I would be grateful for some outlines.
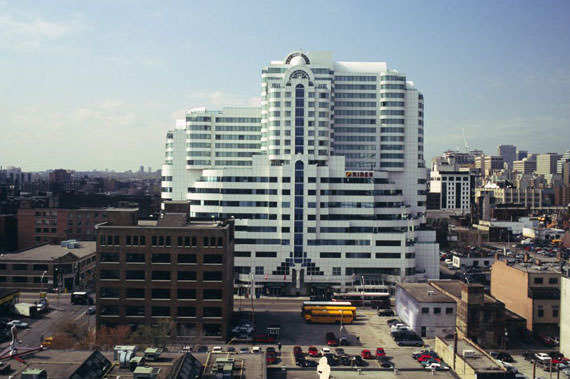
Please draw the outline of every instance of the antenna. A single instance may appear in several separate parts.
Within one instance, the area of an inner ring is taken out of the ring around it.
[[[469,147],[465,134],[465,130],[463,127],[463,136],[464,142],[465,152],[469,152]]]

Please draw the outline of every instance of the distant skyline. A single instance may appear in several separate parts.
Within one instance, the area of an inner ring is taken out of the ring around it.
[[[137,171],[140,165],[158,170],[162,163],[165,134],[188,109],[203,106],[214,110],[226,105],[258,105],[261,68],[295,50],[332,51],[335,61],[386,61],[389,68],[405,73],[425,95],[425,162],[448,149],[464,149],[463,130],[470,146],[494,154],[499,144],[511,144],[533,153],[564,152],[570,148],[570,26],[567,21],[570,11],[569,1],[490,1],[467,2],[443,1],[377,1],[199,2],[163,1],[106,0],[94,2],[56,1],[45,2],[27,1],[9,2],[0,0],[0,166],[18,166],[27,171],[53,169]]]

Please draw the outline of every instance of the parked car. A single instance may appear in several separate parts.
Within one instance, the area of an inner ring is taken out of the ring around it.
[[[23,329],[28,328],[29,324],[20,320],[12,320],[8,322],[7,321],[6,325],[10,326],[10,327],[14,325],[17,327],[15,328]]]
[[[273,364],[277,363],[277,359],[276,354],[275,352],[267,351],[265,357],[267,365],[268,364]]]
[[[384,348],[380,347],[379,346],[376,350],[376,359],[381,358],[386,356],[386,354],[384,350]]]
[[[88,315],[92,315],[96,313],[96,307],[94,306],[90,306],[89,308],[88,306],[87,313]]]
[[[370,350],[366,349],[365,349],[361,351],[361,358],[366,359],[373,359],[375,358],[372,354]]]
[[[207,353],[208,351],[208,347],[206,346],[199,346],[197,350],[198,353]]]
[[[337,366],[341,363],[339,361],[333,354],[329,353],[330,354],[323,354],[324,358],[325,356],[327,360],[327,363],[332,367]]]
[[[340,356],[344,356],[345,354],[345,352],[343,348],[335,348],[335,350],[334,350],[336,355],[340,357]]]
[[[401,323],[401,321],[397,319],[389,319],[388,321],[387,319],[387,324],[390,328],[393,325],[400,323]]]
[[[367,366],[368,366],[368,362],[364,361],[361,356],[357,355],[353,356],[356,366],[362,367]]]
[[[449,370],[449,368],[448,366],[441,363],[432,363],[424,367],[428,370],[434,370],[440,371],[445,370],[445,371]]]
[[[214,346],[212,349],[212,353],[222,353],[223,351],[222,347],[220,346]]]
[[[379,309],[377,312],[378,316],[386,317],[387,316],[393,316],[395,315],[393,310],[391,309]]]
[[[262,349],[258,346],[254,346],[253,348],[252,346],[251,352],[255,354],[263,352],[262,351]]]
[[[248,347],[241,347],[239,350],[239,354],[248,354],[250,352]]]
[[[514,361],[511,355],[505,352],[497,352],[491,351],[493,352],[489,352],[489,353],[494,359],[510,363]]]
[[[317,357],[319,356],[319,352],[317,348],[313,346],[312,346],[308,348],[308,355],[312,357]]]
[[[329,332],[327,333],[326,334],[326,342],[328,346],[338,346],[338,342],[339,342],[334,333],[330,332]]]
[[[294,356],[304,356],[304,354],[301,347],[299,346],[294,346],[293,348],[293,352]]]
[[[343,336],[339,338],[339,345],[342,346],[348,346],[349,344],[348,339],[345,337]]]
[[[320,352],[321,355],[324,356],[328,354],[331,354],[331,349],[328,347],[323,347]]]
[[[236,352],[236,348],[232,346],[230,346],[227,348],[227,352],[231,353],[235,353]]]
[[[387,359],[382,359],[378,361],[380,362],[379,363],[380,367],[385,368],[393,368],[394,366],[393,362]]]
[[[315,361],[302,358],[296,361],[296,365],[300,367],[317,367],[318,365],[319,364]]]

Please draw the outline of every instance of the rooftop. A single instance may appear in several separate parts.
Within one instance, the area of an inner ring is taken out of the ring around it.
[[[456,301],[450,297],[442,293],[436,289],[428,283],[402,283],[397,285],[407,292],[407,293],[419,302],[426,303],[455,303]]]
[[[505,264],[508,266],[518,270],[534,274],[540,274],[544,273],[553,274],[562,274],[561,263],[554,259],[550,259],[546,260],[542,259],[534,259],[530,258],[528,262],[521,261],[517,259],[512,258],[508,258],[502,255],[500,255],[498,260],[499,264]]]
[[[463,286],[467,286],[467,285],[460,281],[456,280],[434,280],[429,282],[430,284],[438,287],[452,296],[458,299],[461,299],[461,294]],[[485,303],[497,303],[498,301],[494,298],[490,296],[485,294],[484,299]],[[470,284],[469,286],[474,287],[480,287],[483,291],[483,285],[479,284]]]
[[[13,253],[6,253],[0,256],[0,261],[19,261],[23,260],[38,261],[49,261],[60,258],[70,253],[74,255],[78,258],[83,258],[91,254],[94,254],[96,250],[96,241],[79,241],[79,248],[73,248],[63,247],[59,245],[48,245],[48,244]]]

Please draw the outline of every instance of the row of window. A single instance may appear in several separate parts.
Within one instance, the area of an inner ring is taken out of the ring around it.
[[[433,314],[441,314],[442,310],[441,307],[433,307],[432,310]],[[422,307],[421,309],[421,313],[424,314],[429,314],[430,308],[428,307]],[[445,313],[448,314],[453,314],[453,308],[451,307],[446,307],[445,309]]]
[[[147,316],[156,317],[164,317],[175,316],[171,313],[172,309],[168,306],[152,306],[150,315],[145,315],[145,306],[136,306],[131,305],[123,307],[125,316],[136,317],[143,317]],[[100,308],[100,316],[119,316],[120,312],[120,308],[118,305],[108,304],[103,304]],[[186,306],[179,306],[175,308],[177,317],[197,317],[196,307]],[[218,307],[202,307],[202,317],[208,318],[209,317],[222,317],[222,308]]]
[[[197,254],[186,254],[154,253],[150,255],[150,263],[171,263],[175,261],[180,264],[197,264]],[[114,252],[100,252],[100,262],[104,263],[119,262],[122,255],[127,263],[146,263],[148,254],[142,253],[126,253],[122,254]],[[202,264],[223,264],[223,255],[217,254],[204,254],[202,257]]]
[[[101,246],[120,246],[123,239],[120,235],[106,235],[100,234],[99,241]],[[168,247],[172,246],[173,236],[158,236],[154,235],[150,237],[151,247]],[[181,247],[198,247],[198,236],[176,236],[176,246]],[[146,235],[126,235],[124,239],[124,246],[146,246]],[[202,247],[224,247],[224,241],[223,237],[202,237]]]
[[[154,270],[150,272],[150,279],[154,281],[168,281],[172,280],[172,271],[164,271]],[[125,273],[125,280],[140,280],[142,281],[147,279],[147,272],[143,270],[127,270]],[[176,281],[194,281],[199,280],[196,271],[176,271]],[[203,271],[201,280],[206,281],[223,281],[223,272],[219,271]],[[101,280],[120,280],[120,271],[116,270],[102,269],[99,276]]]
[[[162,299],[195,300],[199,299],[210,300],[222,300],[223,291],[219,289],[204,289],[200,292],[193,288],[153,288],[148,290],[144,288],[125,288],[122,297],[121,294],[121,288],[117,287],[101,287],[99,295],[102,298],[115,298],[136,299],[145,299],[149,300]]]

